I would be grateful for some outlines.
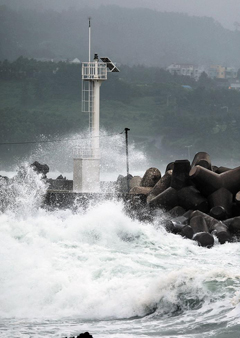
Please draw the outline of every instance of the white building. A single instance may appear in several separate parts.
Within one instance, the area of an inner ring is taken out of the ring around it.
[[[82,62],[77,58],[76,58],[71,61],[70,62],[70,63],[75,64],[79,64]]]
[[[176,64],[174,63],[167,67],[167,69],[172,75],[176,74],[179,75],[188,76],[196,80],[196,82],[199,78],[202,72],[206,71],[205,70],[203,66],[201,66],[190,64]]]
[[[235,79],[231,81],[230,80],[230,84],[229,89],[234,89],[240,91],[240,81]]]
[[[238,72],[235,68],[231,67],[225,67],[225,78],[228,79],[235,79],[237,78],[237,74]]]

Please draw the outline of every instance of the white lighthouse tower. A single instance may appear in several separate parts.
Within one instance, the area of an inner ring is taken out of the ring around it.
[[[89,129],[90,133],[89,138],[89,144],[87,148],[83,149],[74,160],[73,177],[73,190],[77,192],[100,192],[100,144],[99,140],[100,118],[100,87],[103,81],[107,80],[107,72],[119,72],[119,69],[114,65],[110,59],[106,57],[102,57],[100,62],[97,54],[94,54],[94,58],[91,62],[91,23],[89,18],[89,61],[82,63],[82,112],[89,113]]]

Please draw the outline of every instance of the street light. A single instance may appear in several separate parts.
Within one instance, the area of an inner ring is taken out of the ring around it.
[[[190,149],[192,146],[193,145],[189,145],[184,147],[188,148],[188,159],[190,163]]]
[[[128,131],[130,131],[130,129],[128,128],[123,129],[125,130],[125,134],[126,148],[126,157],[127,173],[127,185],[128,193],[130,189],[129,182],[129,162],[128,147]]]

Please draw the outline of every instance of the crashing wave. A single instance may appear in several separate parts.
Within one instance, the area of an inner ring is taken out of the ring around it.
[[[29,214],[29,212],[33,212],[41,206],[45,192],[46,194],[47,185],[43,174],[36,171],[33,166],[29,166],[29,164],[25,163],[19,167],[16,174],[13,178],[9,178],[1,176],[0,179],[0,212],[10,211],[17,214],[22,215]]]

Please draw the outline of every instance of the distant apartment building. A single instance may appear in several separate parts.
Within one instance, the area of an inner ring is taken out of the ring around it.
[[[231,67],[225,67],[225,78],[228,79],[235,79],[237,78],[237,74],[238,72],[235,68]]]
[[[221,79],[225,79],[225,67],[224,67],[220,65],[213,65],[211,66],[210,66],[207,73],[209,77],[213,79],[216,78]]]
[[[188,76],[196,80],[197,81],[202,73],[203,72],[206,70],[203,68],[205,67],[192,64],[178,64],[174,63],[167,67],[167,69],[172,75],[176,74],[179,75]]]
[[[188,76],[196,80],[197,81],[202,73],[205,72],[210,78],[215,79],[213,78],[220,79],[236,79],[237,77],[237,71],[235,68],[231,67],[226,67],[219,65],[213,65],[208,68],[202,66],[190,64],[182,64],[174,63],[167,67],[167,69],[173,76],[174,74]]]
[[[210,67],[209,66],[208,73],[209,77],[213,78],[212,79],[216,78],[217,79],[233,79],[237,78],[237,71],[235,68],[231,67],[224,67],[220,65],[214,65]]]

